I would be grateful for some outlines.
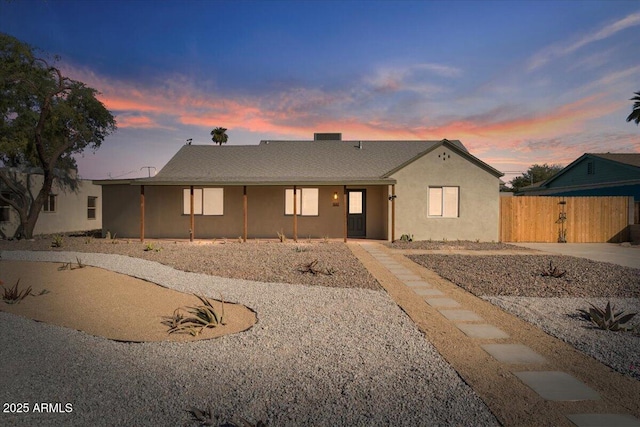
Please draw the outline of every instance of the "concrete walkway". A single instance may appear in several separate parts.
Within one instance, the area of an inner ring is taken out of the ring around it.
[[[593,260],[612,263],[634,268],[640,268],[640,245],[628,246],[623,246],[619,244],[603,243],[509,243],[514,245],[546,252],[585,258]]]
[[[483,400],[502,424],[508,426],[640,426],[640,382],[613,372],[610,368],[579,352],[569,345],[546,334],[534,326],[465,291],[380,243],[349,243],[349,247],[394,300],[411,318],[442,355]]]

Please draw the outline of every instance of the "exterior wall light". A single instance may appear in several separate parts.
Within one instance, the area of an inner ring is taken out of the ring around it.
[[[339,196],[337,191],[333,193],[333,206],[339,206]]]

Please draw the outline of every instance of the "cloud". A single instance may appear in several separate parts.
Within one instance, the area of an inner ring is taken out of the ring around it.
[[[549,46],[536,54],[529,60],[528,71],[532,71],[545,65],[554,59],[566,56],[590,44],[610,37],[628,28],[635,26],[640,25],[640,12],[631,14],[611,24],[605,26],[591,33],[583,35],[581,38],[571,43],[561,43]]]

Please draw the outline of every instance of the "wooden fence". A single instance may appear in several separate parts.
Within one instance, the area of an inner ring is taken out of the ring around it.
[[[604,242],[618,243],[628,241],[629,235],[629,226],[630,204],[629,197],[612,196],[600,197],[562,197],[540,196],[517,196],[515,197],[502,197],[500,208],[500,241],[505,242],[559,242],[562,237],[569,243]]]

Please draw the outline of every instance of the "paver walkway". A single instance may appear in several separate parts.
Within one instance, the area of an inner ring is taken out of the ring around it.
[[[352,251],[387,291],[391,297],[412,319],[427,338],[470,386],[475,390],[502,424],[508,426],[621,426],[640,427],[640,382],[618,373],[522,320],[469,293],[378,243],[349,243]]]

